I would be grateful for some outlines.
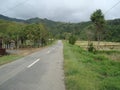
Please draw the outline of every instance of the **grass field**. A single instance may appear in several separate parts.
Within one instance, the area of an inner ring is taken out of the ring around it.
[[[8,63],[20,58],[21,57],[23,56],[17,55],[7,55],[5,56],[0,56],[0,66],[4,64]]]
[[[110,54],[113,52],[105,52],[101,51],[96,54],[90,53],[85,50],[84,50],[78,46],[74,45],[70,45],[70,44],[64,42],[64,60],[65,78],[66,90],[120,90],[120,62],[112,60],[104,55],[105,54]],[[120,54],[119,52],[116,53],[118,53]]]

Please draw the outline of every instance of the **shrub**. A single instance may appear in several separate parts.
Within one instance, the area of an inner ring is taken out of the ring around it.
[[[76,41],[76,37],[72,35],[69,37],[69,43],[73,45],[74,45]]]
[[[91,52],[95,53],[96,51],[96,50],[93,45],[93,43],[90,43],[88,46],[88,51]]]

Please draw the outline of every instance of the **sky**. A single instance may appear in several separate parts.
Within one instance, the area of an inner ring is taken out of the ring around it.
[[[41,18],[45,18],[56,21],[67,22],[78,22],[89,21],[90,19],[90,15],[95,11],[100,8],[105,16],[105,20],[110,19],[120,18],[120,3],[113,7],[116,3],[120,1],[120,0],[0,0],[0,14],[11,17],[21,19],[26,19],[38,17]]]

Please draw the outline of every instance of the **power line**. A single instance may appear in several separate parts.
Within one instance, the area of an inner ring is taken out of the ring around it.
[[[120,4],[120,1],[118,1],[118,2],[105,12],[105,14],[106,14],[116,6],[119,4]]]
[[[30,0],[26,0],[22,2],[21,2],[14,6],[0,13],[5,13],[12,9],[14,9],[19,6],[29,1]]]

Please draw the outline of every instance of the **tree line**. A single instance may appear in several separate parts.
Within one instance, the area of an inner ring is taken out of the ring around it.
[[[13,22],[4,20],[0,20],[0,37],[2,40],[2,46],[5,48],[11,48],[9,47],[18,48],[34,47],[37,47],[44,46],[51,42],[52,36],[53,35],[49,32],[48,32],[47,28],[44,24],[40,23],[29,24],[23,23]]]

